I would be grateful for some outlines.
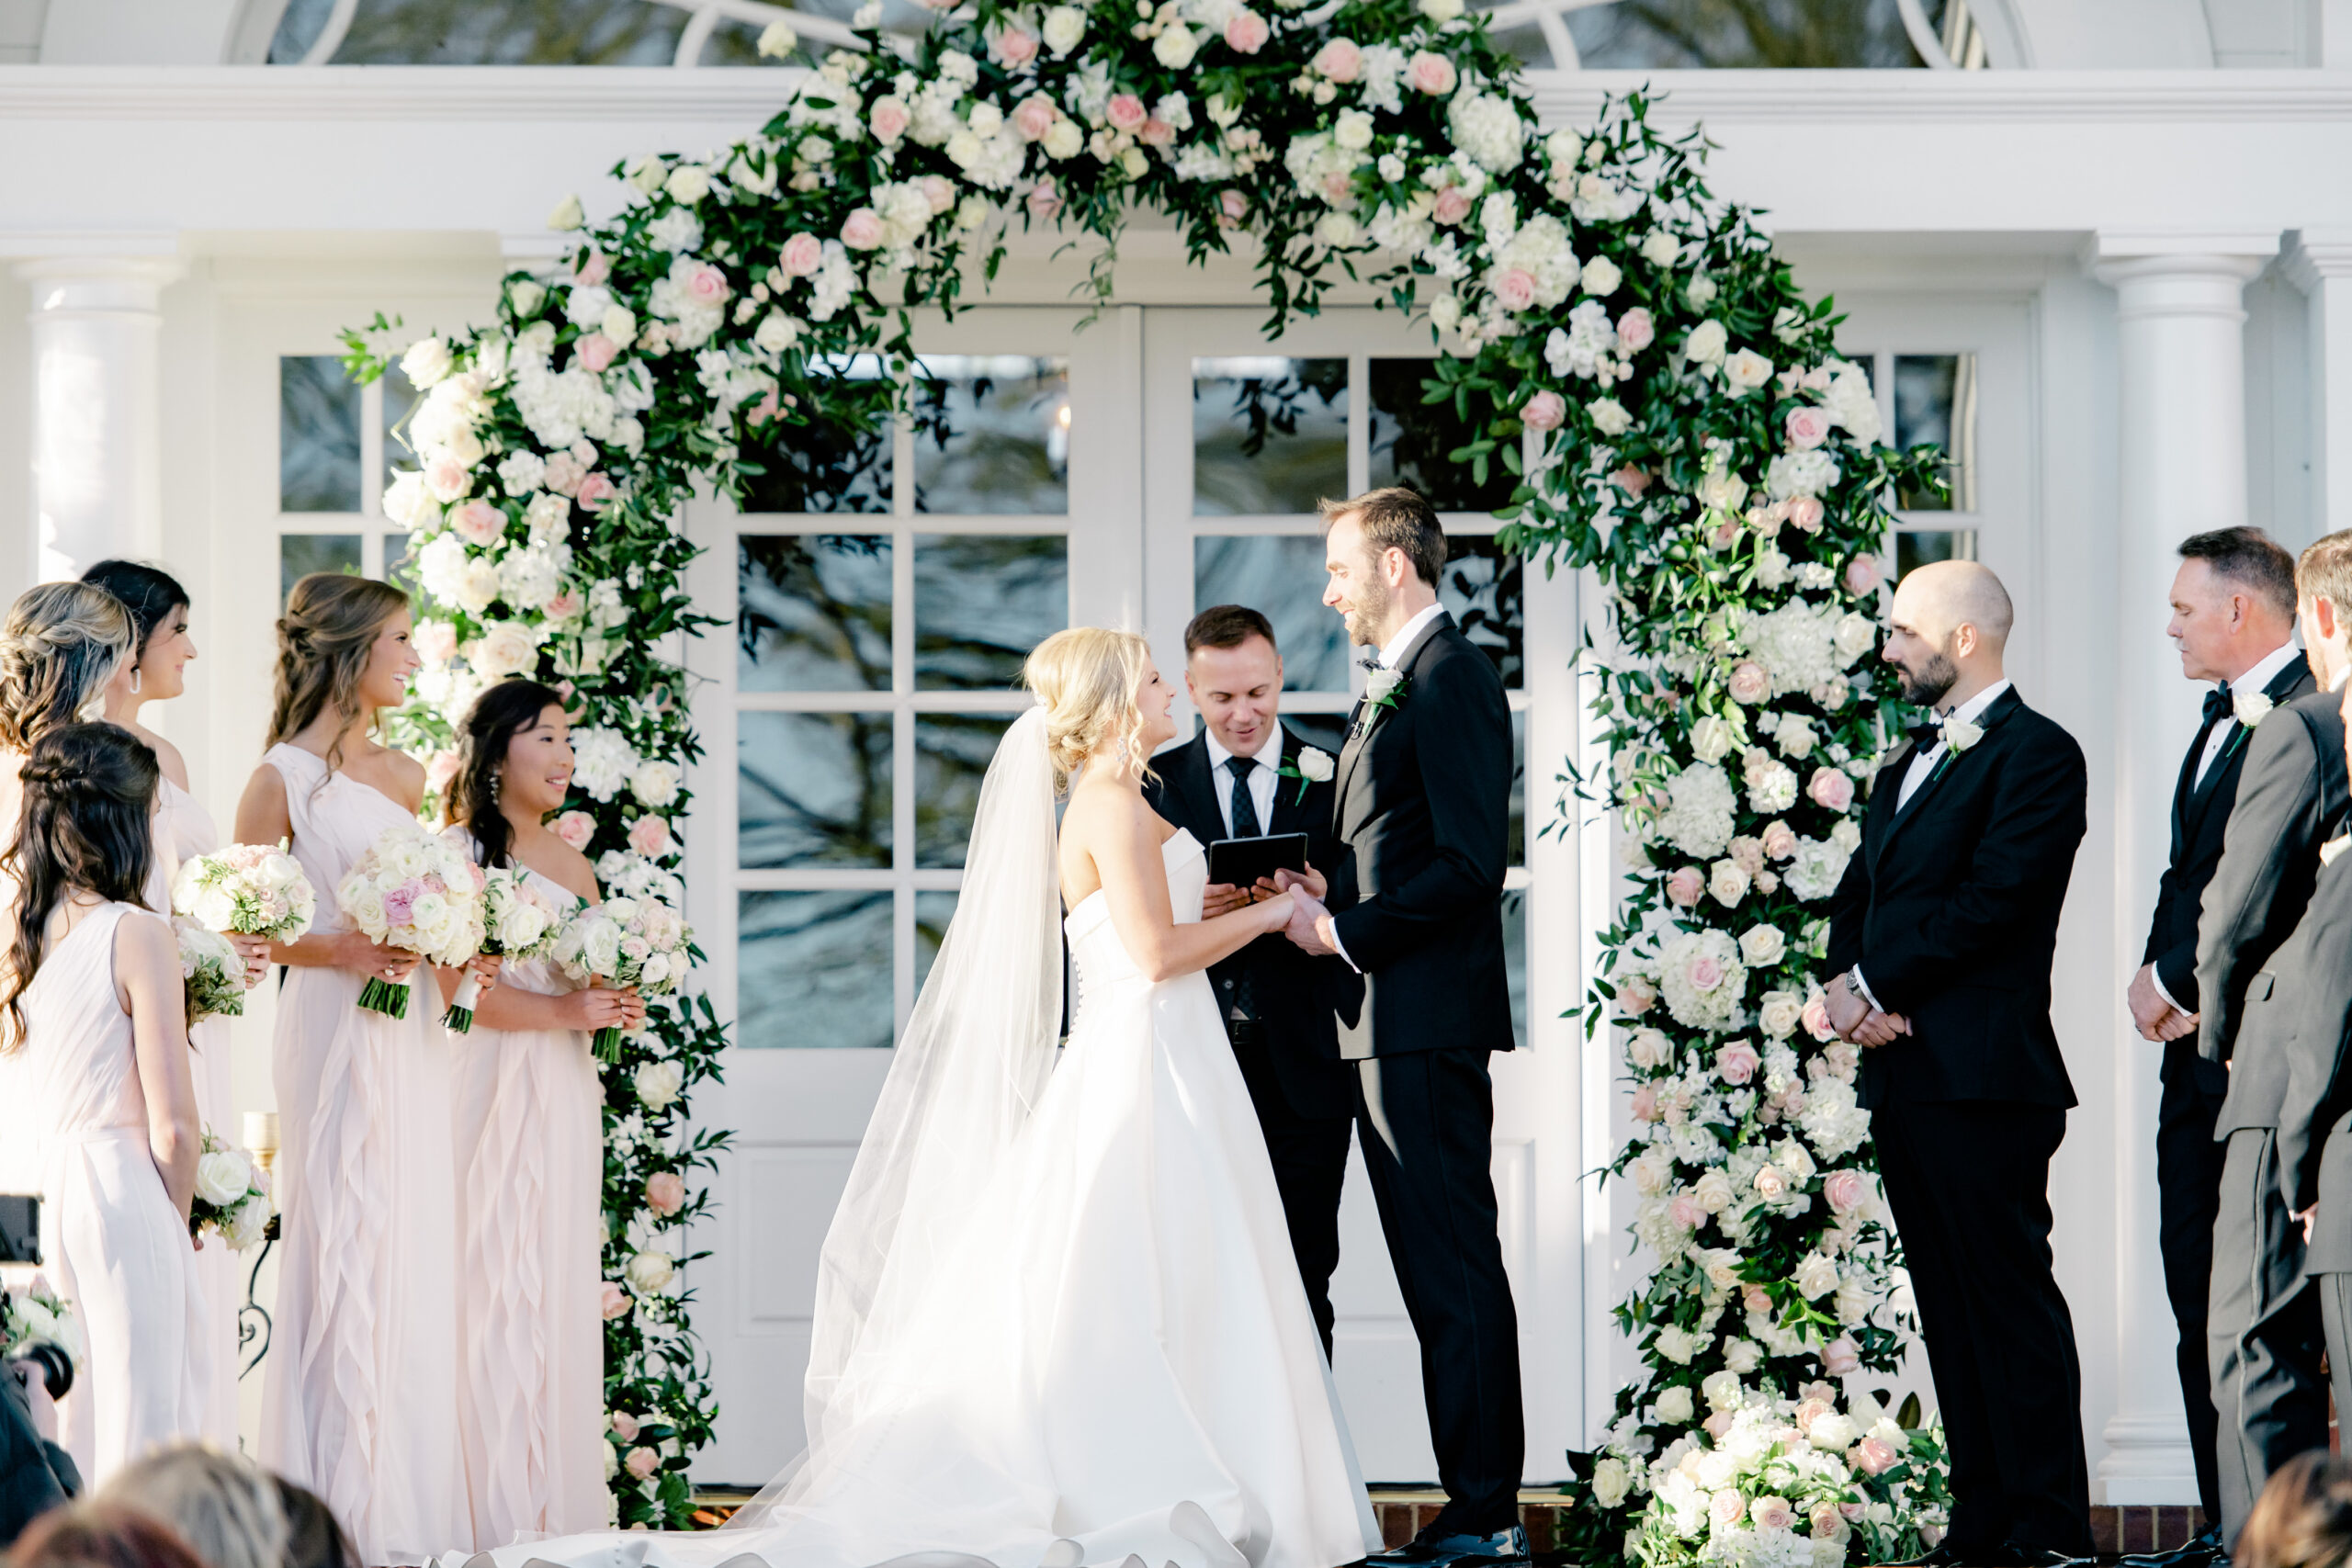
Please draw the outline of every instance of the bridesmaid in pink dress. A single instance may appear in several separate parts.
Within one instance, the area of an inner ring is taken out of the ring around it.
[[[588,1042],[594,1030],[639,1023],[645,1006],[633,991],[577,987],[548,960],[507,961],[498,988],[481,998],[470,1033],[451,1036],[458,1190],[498,1199],[462,1205],[460,1426],[477,1547],[504,1546],[526,1535],[568,1535],[607,1526],[601,1298],[602,1086]],[[465,720],[462,763],[449,788],[448,818],[481,865],[519,865],[542,894],[566,914],[600,897],[590,862],[543,824],[564,803],[573,766],[564,707],[555,690],[518,678],[488,688]],[[443,971],[443,992],[453,992],[460,972]]]
[[[154,820],[155,859],[144,894],[148,908],[169,916],[171,883],[181,863],[221,847],[214,818],[191,791],[187,763],[172,742],[138,721],[146,704],[175,699],[187,691],[186,665],[198,655],[190,633],[190,597],[178,581],[154,567],[112,558],[90,568],[82,580],[112,593],[129,612],[138,635],[135,651],[106,690],[105,717],[129,730],[156,752],[162,773]],[[238,1316],[245,1288],[243,1259],[225,1245],[214,1245],[199,1253],[195,1266],[208,1308],[208,1344],[203,1348],[204,1406],[201,1436],[228,1453],[239,1452],[239,1374]],[[197,1096],[201,1123],[227,1142],[235,1143],[240,1134],[232,1086],[231,1021],[214,1016],[190,1026]],[[269,944],[259,937],[229,937],[246,962],[248,989],[266,976]]]
[[[259,845],[287,840],[318,893],[316,924],[300,941],[273,945],[273,958],[291,969],[278,1002],[273,1065],[281,1136],[277,1188],[284,1235],[271,1348],[266,1364],[261,1461],[326,1498],[368,1565],[419,1564],[473,1541],[457,1428],[456,1298],[464,1287],[457,1249],[448,1047],[429,995],[413,998],[403,1020],[356,1006],[365,980],[413,981],[416,957],[376,944],[343,922],[334,890],[388,827],[413,822],[425,786],[422,766],[371,739],[378,710],[401,703],[417,660],[405,593],[376,580],[320,573],[298,581],[278,624],[279,654],[269,748],[238,806],[236,840]]]

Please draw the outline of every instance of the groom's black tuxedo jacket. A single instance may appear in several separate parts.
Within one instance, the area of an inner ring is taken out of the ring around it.
[[[2195,774],[2204,746],[2192,744],[2179,769],[2170,808],[2170,855],[2161,881],[2142,963],[2154,964],[2165,990],[2183,1010],[2195,1014],[2199,1008],[2197,972],[2199,910],[2206,890],[2222,857],[2225,831],[2236,799],[2252,737],[2233,740],[2199,780]],[[2228,1090],[2228,1069],[2200,1058],[2194,1032],[2165,1043],[2162,1071],[2166,1079],[2191,1073],[2199,1090],[2217,1098]],[[2263,690],[2273,704],[2283,704],[2316,689],[2306,660],[2298,656],[2278,671]]]
[[[1346,1115],[1353,1107],[1353,1080],[1340,1068],[1334,1010],[1353,1000],[1362,985],[1340,959],[1309,956],[1280,932],[1261,937],[1207,970],[1222,1011],[1232,1003],[1234,986],[1249,973],[1255,1012],[1268,1037],[1268,1055],[1286,1100],[1302,1115]],[[1146,785],[1146,797],[1163,818],[1189,832],[1204,846],[1229,836],[1219,802],[1233,787],[1229,773],[1212,770],[1204,729],[1190,740],[1155,755],[1152,764],[1158,778]],[[1334,781],[1307,784],[1302,799],[1298,779],[1279,778],[1270,820],[1262,825],[1269,834],[1306,833],[1309,863],[1328,875],[1338,854],[1332,837]],[[1295,766],[1304,743],[1284,725],[1280,759]]]
[[[1500,906],[1508,858],[1509,799],[1513,763],[1509,704],[1492,661],[1442,611],[1397,664],[1406,680],[1393,706],[1359,703],[1338,768],[1336,832],[1343,847],[1330,889],[1337,935],[1366,982],[1361,1007],[1340,1009],[1340,1054],[1353,1059],[1445,1049],[1507,1051],[1513,1048]]]
[[[1986,707],[1976,744],[1948,757],[1905,807],[1898,799],[1915,749],[1905,744],[1877,771],[1859,846],[1833,898],[1827,973],[1835,976],[1856,964],[1881,1007],[1909,1019],[1911,1035],[1864,1054],[1860,1098],[1872,1108],[1892,1101],[2006,1100],[2067,1108],[2076,1103],[2049,1016],[2055,934],[2075,855],[2086,829],[2086,767],[2080,747],[2063,728],[2027,706],[2012,687]]]

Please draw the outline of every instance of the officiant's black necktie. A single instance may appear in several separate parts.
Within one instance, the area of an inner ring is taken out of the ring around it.
[[[1238,838],[1261,837],[1262,831],[1249,783],[1259,763],[1253,759],[1229,755],[1225,764],[1231,775],[1230,811],[1233,835]]]

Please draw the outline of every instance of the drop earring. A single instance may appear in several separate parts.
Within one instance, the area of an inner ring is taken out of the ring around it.
[[[139,694],[141,689],[142,676],[142,670],[139,667],[134,665],[130,683],[130,691],[131,694]]]
[[[492,804],[495,805],[499,800],[501,790],[503,774],[499,772],[493,772],[489,777],[489,795]]]

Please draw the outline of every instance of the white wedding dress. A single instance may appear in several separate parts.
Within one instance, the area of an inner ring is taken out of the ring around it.
[[[808,1393],[811,1450],[760,1500],[719,1532],[582,1536],[500,1550],[499,1568],[542,1559],[579,1568],[708,1568],[750,1555],[777,1568],[863,1568],[915,1553],[944,1553],[1009,1568],[1063,1568],[1137,1561],[1150,1568],[1336,1568],[1382,1546],[1292,1256],[1281,1203],[1251,1103],[1203,972],[1153,984],[1125,952],[1100,892],[1079,902],[1065,924],[1080,985],[1071,1034],[1055,1058],[1060,990],[1050,776],[1035,713],[1009,732],[985,787],[959,911],[910,1026],[827,1243]],[[1178,920],[1199,919],[1206,873],[1203,847],[1181,831],[1162,850]]]

